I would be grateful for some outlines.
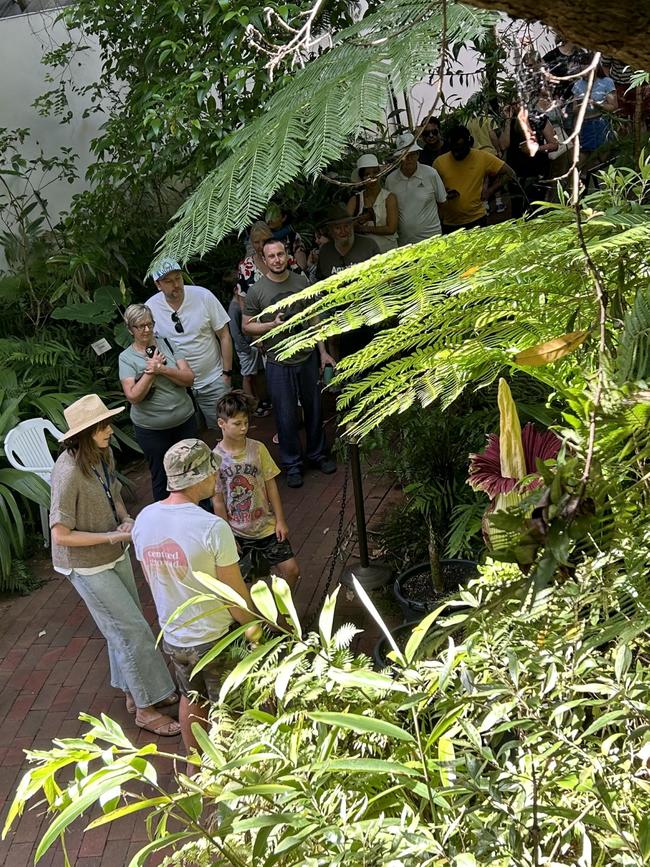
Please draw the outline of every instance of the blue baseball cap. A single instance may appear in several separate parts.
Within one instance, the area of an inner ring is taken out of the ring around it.
[[[175,260],[167,258],[162,260],[156,270],[152,272],[153,279],[156,281],[161,279],[168,274],[174,271],[181,271],[182,269],[180,264]]]

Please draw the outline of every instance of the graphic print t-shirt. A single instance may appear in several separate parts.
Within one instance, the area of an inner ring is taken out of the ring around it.
[[[222,443],[218,443],[213,451],[220,463],[217,478],[217,491],[223,495],[230,525],[235,535],[249,539],[261,539],[267,537],[275,532],[275,518],[267,493],[265,483],[279,475],[280,471],[265,446],[260,442],[247,438],[244,450],[237,454],[232,454],[224,449]]]
[[[239,558],[232,531],[225,521],[190,503],[174,505],[154,503],[142,510],[134,524],[132,538],[137,558],[141,563],[155,602],[159,621],[168,643],[180,647],[191,647],[217,640],[229,630],[234,621],[229,611],[217,599],[196,603],[188,607],[169,624],[169,618],[181,604],[200,593],[209,594],[209,590],[196,579],[193,572],[201,571],[216,578],[216,566],[228,566],[238,562]]]

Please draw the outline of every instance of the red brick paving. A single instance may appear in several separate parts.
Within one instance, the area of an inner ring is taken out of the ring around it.
[[[53,572],[46,554],[32,566],[48,581],[30,596],[0,601],[0,614],[3,626],[0,641],[0,825],[4,824],[9,802],[26,767],[23,749],[48,747],[54,737],[75,737],[86,726],[77,719],[81,711],[96,715],[106,712],[122,725],[131,740],[141,745],[157,738],[136,728],[119,692],[110,688],[106,647],[86,609],[69,582]],[[315,471],[306,472],[304,488],[292,490],[279,482],[294,549],[301,565],[302,579],[296,593],[296,604],[303,618],[313,611],[325,587],[327,562],[335,542],[340,509],[344,469],[340,466],[336,474],[327,477]],[[83,834],[83,818],[67,837],[68,856],[75,867],[123,867],[147,839],[142,817],[136,816]],[[0,846],[0,865],[15,867],[32,864],[36,846],[47,825],[42,808],[28,810]],[[376,632],[356,599],[342,592],[339,598],[339,621],[352,621],[368,630],[357,641],[357,647],[370,651]],[[365,497],[368,523],[394,495],[390,480],[366,476]],[[348,559],[355,556],[352,531],[354,510],[350,482],[345,513],[344,543],[336,564],[332,590]],[[133,466],[128,474],[135,485],[135,498],[126,501],[133,515],[150,501],[148,473],[142,464]],[[277,448],[271,444],[272,426],[270,419],[258,421],[249,434],[265,441],[277,459]],[[154,609],[148,589],[138,570],[138,582],[145,613],[153,623]],[[45,867],[61,867],[64,859],[57,843],[39,863]],[[170,752],[181,751],[179,738],[159,739]],[[159,773],[170,775],[172,763],[161,759]],[[158,856],[149,863],[159,863]]]

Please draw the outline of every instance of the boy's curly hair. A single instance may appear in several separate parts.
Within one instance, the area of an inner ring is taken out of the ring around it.
[[[217,417],[226,420],[230,419],[243,412],[249,416],[254,412],[259,402],[253,397],[240,390],[232,390],[227,394],[220,398],[216,405]]]

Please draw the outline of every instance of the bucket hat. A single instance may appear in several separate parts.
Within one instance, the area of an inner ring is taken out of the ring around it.
[[[180,491],[206,479],[218,470],[219,462],[206,443],[196,438],[190,438],[179,441],[166,452],[163,461],[167,479],[167,490],[172,491]]]
[[[320,225],[329,225],[339,223],[355,222],[356,217],[350,215],[342,204],[338,203],[329,207],[324,220]]]
[[[79,399],[64,409],[64,416],[69,428],[60,439],[65,440],[87,429],[100,422],[108,419],[124,411],[125,407],[121,407],[111,410],[107,407],[98,395],[90,394]]]

